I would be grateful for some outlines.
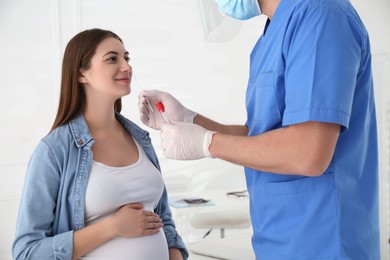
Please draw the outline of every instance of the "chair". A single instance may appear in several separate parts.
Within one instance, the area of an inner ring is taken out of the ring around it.
[[[203,238],[207,237],[212,231],[214,229],[220,229],[220,238],[225,238],[225,229],[239,229],[248,228],[251,226],[251,222],[250,217],[248,212],[223,211],[225,212],[221,212],[215,213],[211,215],[206,213],[199,213],[195,214],[190,217],[190,223],[192,227],[202,229],[208,229]]]
[[[214,190],[221,189],[231,191],[240,191],[246,189],[245,176],[241,167],[234,165],[230,165],[230,167],[220,167],[217,169],[211,169],[203,170],[193,175],[190,179],[189,188],[194,191]],[[251,224],[250,216],[248,211],[244,212],[238,212],[233,209],[211,214],[207,213],[198,213],[192,214],[189,218],[190,225],[195,228],[204,229],[209,229],[204,235],[203,238],[207,237],[211,233],[213,229],[220,229],[220,238],[225,238],[225,229],[240,229],[249,228]],[[243,198],[235,198],[239,200]]]

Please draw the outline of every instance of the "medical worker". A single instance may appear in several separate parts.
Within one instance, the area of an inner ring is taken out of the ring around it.
[[[264,30],[250,55],[250,72],[246,95],[247,120],[245,125],[224,125],[211,120],[186,108],[170,94],[156,90],[140,92],[140,109],[142,122],[150,127],[161,130],[161,146],[167,158],[187,160],[209,157],[222,159],[245,167],[248,190],[250,195],[250,208],[253,230],[252,244],[257,259],[266,260],[308,259],[357,260],[379,260],[378,167],[377,133],[372,76],[370,46],[368,33],[349,0],[243,0],[217,0],[217,4],[224,13],[235,18],[244,20],[262,14],[268,17]],[[165,106],[165,112],[173,124],[164,124],[156,111],[149,111],[145,98],[152,102],[162,101]]]

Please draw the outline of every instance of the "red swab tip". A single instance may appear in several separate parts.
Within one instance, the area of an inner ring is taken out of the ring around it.
[[[159,102],[155,104],[156,107],[159,112],[164,112],[165,110],[165,108],[162,102]]]

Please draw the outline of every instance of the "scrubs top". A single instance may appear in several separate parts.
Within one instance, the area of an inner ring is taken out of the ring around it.
[[[247,124],[250,137],[272,130],[309,121],[328,122],[341,125],[341,132],[330,165],[321,177],[308,177],[295,175],[291,172],[285,175],[257,171],[249,168],[245,169],[248,188],[250,195],[250,207],[254,233],[252,239],[252,243],[257,259],[263,260],[296,259],[330,259],[379,260],[378,162],[377,134],[370,50],[368,34],[361,20],[349,2],[345,0],[281,0],[272,20],[268,20],[263,34],[256,44],[251,54],[250,74],[246,96]]]

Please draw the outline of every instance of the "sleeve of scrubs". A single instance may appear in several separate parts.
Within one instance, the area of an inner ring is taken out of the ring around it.
[[[343,11],[326,2],[318,5],[307,5],[296,11],[292,16],[286,34],[283,50],[286,64],[285,77],[285,98],[286,106],[283,118],[283,126],[310,121],[314,121],[336,123],[342,126],[342,132],[348,128],[356,82],[362,54],[362,48],[365,43],[363,35],[359,35],[356,21]]]

